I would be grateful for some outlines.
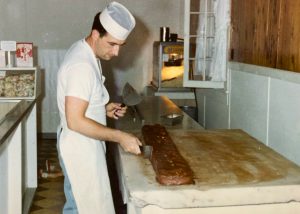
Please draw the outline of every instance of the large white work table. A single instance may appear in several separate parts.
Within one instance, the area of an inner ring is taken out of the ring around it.
[[[36,115],[36,102],[33,100],[4,100],[0,102],[0,214],[13,214],[28,213],[37,185],[37,146]]]
[[[288,213],[296,214],[300,212],[300,168],[296,165],[240,130],[205,130],[187,115],[185,113],[182,123],[175,126],[165,126],[182,156],[186,159],[194,173],[195,184],[176,186],[164,186],[157,183],[151,163],[148,159],[126,153],[118,146],[114,146],[114,152],[123,200],[127,205],[128,214],[190,214],[195,213],[208,214],[241,213],[245,214]],[[133,121],[129,116],[116,122],[115,126],[133,133],[141,137],[141,128],[143,124],[150,124],[161,123],[160,115],[181,111],[167,97],[145,97],[138,107],[144,119],[143,123],[137,119]]]

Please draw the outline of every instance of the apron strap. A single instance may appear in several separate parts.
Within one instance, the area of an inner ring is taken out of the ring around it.
[[[63,129],[61,124],[59,124],[57,128],[57,133],[56,131],[57,137],[57,141],[59,141],[60,135],[62,131],[62,129]]]

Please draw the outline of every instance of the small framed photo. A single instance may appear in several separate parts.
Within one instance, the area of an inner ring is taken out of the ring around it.
[[[33,43],[21,42],[17,42],[16,45],[16,66],[19,67],[33,67]]]

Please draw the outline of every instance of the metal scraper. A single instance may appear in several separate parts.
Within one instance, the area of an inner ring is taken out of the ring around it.
[[[132,86],[127,82],[123,88],[122,93],[122,98],[125,105],[130,106],[134,106],[138,104],[142,101],[142,98]]]
[[[142,154],[144,158],[146,158],[150,159],[152,154],[153,148],[152,146],[148,145],[141,145],[143,146],[139,146],[141,151],[141,155]]]
[[[132,107],[132,108],[134,111],[138,116],[143,123],[144,119],[140,112],[136,106],[138,104],[142,101],[142,98],[132,86],[127,82],[123,88],[122,92],[122,96],[123,102],[126,106]],[[134,115],[134,119],[135,121],[135,117]]]

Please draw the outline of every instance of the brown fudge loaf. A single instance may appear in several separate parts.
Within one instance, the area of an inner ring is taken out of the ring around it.
[[[150,160],[154,169],[156,173],[156,178],[159,183],[163,185],[174,185],[193,184],[193,173],[188,164],[179,152],[164,126],[158,124],[154,125],[144,125],[142,128],[142,133],[145,143],[149,145],[153,146],[153,151]]]

